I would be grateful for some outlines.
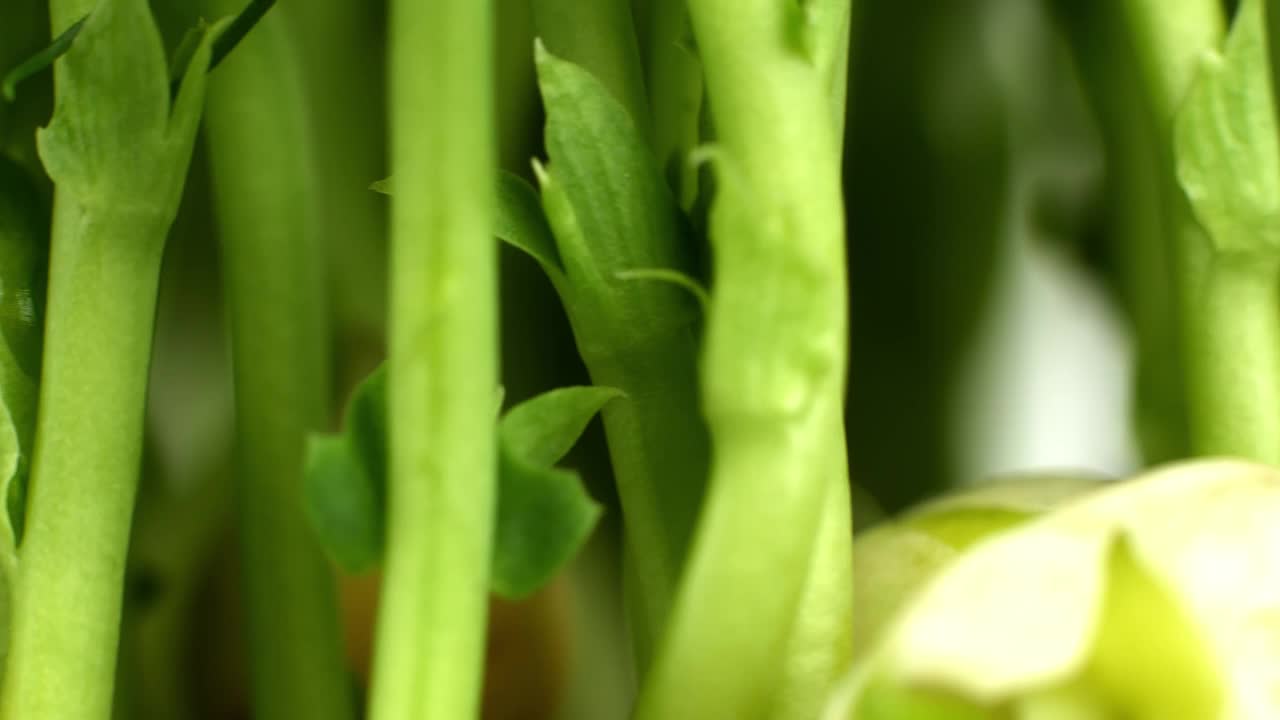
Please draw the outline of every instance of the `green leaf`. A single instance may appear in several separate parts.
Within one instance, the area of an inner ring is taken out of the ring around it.
[[[1273,571],[1280,559],[1275,519],[1280,511],[1280,473],[1270,467],[1231,461],[1204,461],[1171,466],[1098,492],[971,548],[928,584],[901,615],[871,662],[879,679],[869,683],[864,702],[887,685],[908,692],[931,687],[980,707],[1024,707],[1014,718],[1054,717],[1049,710],[1078,713],[1058,717],[1188,720],[1278,717],[1280,709],[1269,670],[1280,662],[1275,620],[1280,614],[1280,576]]]
[[[315,435],[308,440],[304,493],[307,516],[321,543],[340,566],[349,572],[360,573],[373,568],[380,560],[385,532],[385,512],[381,495],[385,490],[385,483],[376,483],[365,466],[365,458],[355,451],[347,437],[340,435]]]
[[[501,443],[516,459],[536,467],[549,467],[560,460],[573,446],[591,419],[608,402],[623,395],[614,388],[582,386],[552,390],[522,403],[509,411],[502,419],[499,428]]]
[[[528,254],[550,273],[558,273],[562,268],[556,244],[539,201],[536,191],[526,180],[503,170],[499,176],[494,234],[500,239]]]
[[[503,418],[499,427],[501,458],[500,492],[492,583],[496,593],[513,599],[528,595],[542,585],[575,554],[590,535],[602,509],[588,496],[575,473],[551,468],[576,442],[590,420],[606,403],[622,394],[613,388],[571,387],[551,391],[518,405]]]
[[[687,295],[665,284],[624,282],[617,273],[641,269],[670,269],[688,273],[693,265],[690,247],[681,234],[678,211],[657,161],[629,113],[588,71],[554,56],[538,43],[535,54],[539,84],[547,112],[546,145],[551,161],[545,168],[535,165],[547,218],[554,235],[571,294],[563,300],[588,355],[594,346],[622,348],[690,322],[697,315]]]
[[[1273,99],[1263,0],[1244,0],[1221,53],[1207,52],[1201,60],[1199,77],[1175,123],[1175,145],[1179,178],[1197,217],[1208,232],[1214,247],[1221,252],[1280,251],[1280,147]]]
[[[309,439],[304,474],[304,510],[322,545],[339,565],[349,572],[358,573],[372,569],[380,561],[385,535],[386,470],[385,369],[379,368],[356,388],[345,415],[343,435],[314,435]]]
[[[589,537],[601,513],[601,508],[585,491],[577,474],[566,470],[539,466],[523,461],[505,444],[500,451],[500,485],[491,586],[494,592],[506,598],[522,598],[542,587],[575,555]]]
[[[573,446],[593,416],[620,392],[609,388],[573,387],[550,391],[514,407],[497,425],[500,454],[498,503],[491,582],[493,591],[506,597],[521,598],[542,586],[580,549],[598,520],[601,508],[588,496],[576,474],[552,467]],[[380,368],[359,384],[346,411],[342,435],[313,435],[309,442],[304,482],[304,506],[309,520],[322,545],[339,565],[349,572],[363,572],[379,564],[385,541],[387,429],[385,369]]]
[[[562,269],[556,243],[540,204],[537,192],[527,181],[505,170],[499,172],[496,211],[494,221],[494,236],[527,254],[541,265],[554,281],[560,278]],[[389,177],[371,184],[370,189],[381,194],[394,195],[394,178]]]
[[[226,22],[213,25],[198,47],[175,100],[171,99],[167,66],[160,36],[146,0],[102,0],[86,20],[69,51],[54,65],[58,91],[52,121],[36,135],[40,155],[49,175],[60,191],[83,207],[151,220],[165,228],[176,213],[203,104],[205,73],[213,39]],[[152,242],[163,242],[164,232],[157,232]]]
[[[17,85],[24,80],[44,70],[69,50],[86,19],[82,19],[68,28],[56,38],[49,46],[12,69],[4,76],[2,85],[4,99],[10,102],[15,101]]]

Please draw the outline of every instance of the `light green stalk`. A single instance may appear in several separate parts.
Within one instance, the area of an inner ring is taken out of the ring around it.
[[[485,645],[488,583],[494,516],[496,458],[491,401],[497,380],[496,247],[492,241],[495,141],[492,89],[493,12],[490,0],[392,1],[390,11],[390,121],[391,160],[398,187],[392,201],[390,347],[388,364],[389,442],[388,533],[376,641],[370,711],[371,720],[464,720],[478,716]]]
[[[239,519],[254,716],[263,720],[339,720],[353,716],[354,704],[343,659],[333,575],[302,513],[301,481],[306,435],[327,425],[330,378],[324,255],[319,233],[318,196],[308,119],[309,107],[300,76],[298,56],[286,15],[271,13],[211,78],[206,127],[230,324],[236,400]],[[206,0],[205,11],[214,15],[238,8],[233,0]]]
[[[798,5],[770,0],[692,0],[689,9],[704,66],[720,147],[711,154],[721,179],[711,218],[716,280],[708,313],[703,375],[704,405],[713,440],[712,473],[708,498],[669,625],[638,710],[643,720],[719,717],[758,718],[796,715],[800,706],[820,707],[828,683],[804,691],[821,697],[803,698],[790,694],[796,648],[792,642],[814,618],[796,617],[816,574],[849,581],[849,554],[815,553],[831,561],[830,568],[810,569],[828,501],[840,501],[834,483],[846,484],[842,421],[847,339],[845,262],[839,143],[830,110],[830,78],[815,54],[830,29],[810,24]]]
[[[106,720],[111,712],[125,560],[137,481],[156,289],[165,236],[177,210],[196,131],[210,54],[208,34],[195,53],[176,100],[172,100],[163,47],[145,0],[54,0],[50,14],[55,35],[93,11],[70,52],[55,67],[56,106],[52,122],[39,136],[40,155],[56,188],[40,407],[24,539],[19,549],[9,663],[0,697],[0,717],[54,720]]]
[[[1177,115],[1173,133],[1178,177],[1198,227],[1189,222],[1179,249],[1183,263],[1184,315],[1193,450],[1202,455],[1232,455],[1280,465],[1280,236],[1275,221],[1280,211],[1280,144],[1268,55],[1267,20],[1263,0],[1244,0],[1221,51],[1201,55],[1197,80]]]

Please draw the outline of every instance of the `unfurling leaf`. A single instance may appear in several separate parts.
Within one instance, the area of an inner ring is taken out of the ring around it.
[[[606,404],[622,394],[613,388],[584,386],[564,388],[550,391],[522,403],[509,411],[500,422],[500,440],[504,448],[521,461],[539,467],[549,467],[560,460],[571,449],[591,419]]]

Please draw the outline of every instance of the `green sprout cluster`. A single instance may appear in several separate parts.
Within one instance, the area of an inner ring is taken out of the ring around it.
[[[982,0],[943,7],[910,0],[3,0],[0,28],[0,720],[448,720],[521,718],[675,720],[1269,720],[1280,716],[1280,28],[1280,1],[1238,0]],[[1042,470],[953,489],[955,385],[990,294],[1002,225],[1019,223],[1026,195],[1038,201],[1036,222],[1078,242],[1124,318],[1135,350],[1132,422],[1144,470],[1128,481]],[[1068,127],[1102,158],[1095,178],[1014,191],[1056,129]]]

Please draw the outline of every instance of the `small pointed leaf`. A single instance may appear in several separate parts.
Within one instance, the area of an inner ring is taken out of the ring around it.
[[[518,405],[505,415],[500,424],[500,439],[504,447],[516,458],[534,467],[549,467],[560,460],[576,442],[593,416],[611,400],[621,396],[620,390],[604,387],[581,386],[552,390]]]
[[[529,255],[550,272],[562,270],[561,262],[554,238],[543,211],[536,190],[525,180],[504,170],[499,176],[494,233],[498,238]]]

